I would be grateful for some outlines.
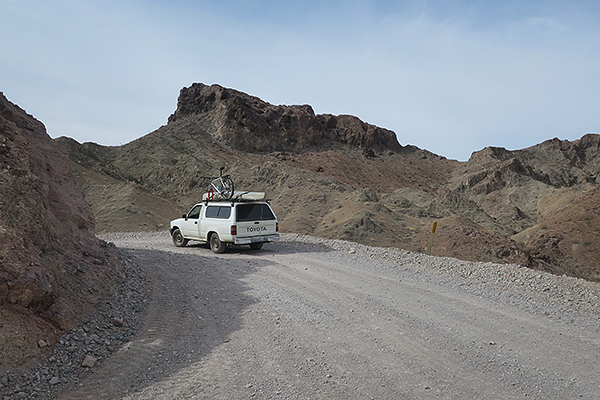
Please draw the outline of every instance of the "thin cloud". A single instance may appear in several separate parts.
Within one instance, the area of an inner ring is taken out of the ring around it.
[[[306,2],[242,1],[231,2],[137,1],[92,3],[64,0],[50,3],[39,1],[3,1],[6,12],[0,15],[0,91],[42,120],[53,137],[67,135],[79,140],[115,145],[132,140],[160,127],[174,110],[179,89],[194,82],[214,83],[244,91],[275,104],[311,104],[317,113],[352,114],[370,123],[396,131],[401,144],[412,144],[448,157],[466,160],[472,152],[489,145],[520,149],[553,137],[576,139],[589,131],[600,131],[598,115],[600,29],[589,22],[598,16],[598,6],[584,2],[431,2],[351,1]]]

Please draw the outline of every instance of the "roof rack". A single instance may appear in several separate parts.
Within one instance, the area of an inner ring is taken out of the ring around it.
[[[263,192],[237,191],[235,191],[231,199],[225,199],[217,193],[212,194],[209,197],[209,193],[204,193],[202,196],[202,201],[205,202],[216,201],[225,202],[223,201],[230,202],[257,201],[266,201],[266,194]]]

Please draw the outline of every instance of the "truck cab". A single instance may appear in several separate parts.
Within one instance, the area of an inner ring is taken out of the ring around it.
[[[229,201],[206,201],[202,203],[195,204],[188,213],[170,223],[170,232],[175,246],[182,247],[187,245],[190,240],[208,243],[215,253],[223,253],[227,246],[238,245],[249,245],[253,249],[260,249],[264,243],[275,241],[280,239],[278,220],[268,202],[264,201],[245,201],[239,197],[235,200]]]

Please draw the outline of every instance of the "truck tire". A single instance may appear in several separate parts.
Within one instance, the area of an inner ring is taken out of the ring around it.
[[[175,229],[172,234],[172,238],[173,242],[176,247],[184,247],[188,244],[189,240],[184,238],[180,230],[179,229]]]
[[[217,233],[213,233],[210,237],[209,241],[211,250],[215,253],[219,254],[224,252],[225,250],[225,243],[221,242],[219,237]]]

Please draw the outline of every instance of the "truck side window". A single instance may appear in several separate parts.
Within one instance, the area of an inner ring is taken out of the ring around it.
[[[218,218],[228,219],[230,217],[231,213],[231,207],[227,206],[221,206],[223,207],[219,207],[219,211],[217,217]]]
[[[187,218],[190,219],[198,219],[202,208],[202,205],[198,205],[194,207],[193,207],[188,214]]]
[[[219,207],[217,206],[208,206],[206,212],[206,217],[209,218],[216,218],[217,216]]]
[[[231,213],[231,207],[229,206],[208,206],[206,212],[206,217],[209,218],[214,218],[227,219],[230,217]]]

